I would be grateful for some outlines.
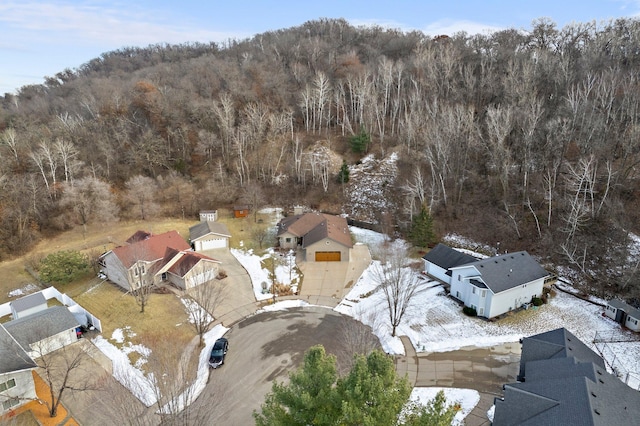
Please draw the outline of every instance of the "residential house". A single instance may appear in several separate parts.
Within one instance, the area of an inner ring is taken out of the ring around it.
[[[621,300],[617,299],[612,299],[607,304],[605,311],[606,315],[615,321],[632,330],[637,332],[640,331],[640,310],[635,308]]]
[[[277,225],[277,238],[280,247],[288,249],[301,248],[304,252],[304,256],[307,261],[349,261],[350,255],[350,250],[353,246],[346,219],[342,217],[318,213],[307,213],[299,215],[295,215],[283,218]]]
[[[10,302],[10,305],[13,319],[16,319],[28,316],[34,313],[47,309],[48,306],[47,301],[41,291],[39,291]]]
[[[108,279],[128,291],[139,287],[153,284],[155,280],[155,272],[159,269],[156,264],[163,260],[167,247],[180,251],[189,250],[190,246],[175,230],[156,235],[146,234],[140,230],[129,239],[130,244],[117,247],[101,256],[100,263],[102,271]]]
[[[204,210],[199,212],[199,215],[200,221],[211,221],[213,222],[218,220],[218,211],[216,210]]]
[[[604,361],[568,330],[561,328],[522,339],[522,354],[520,365],[519,383],[508,384],[504,385],[504,397],[494,399],[495,408],[493,422],[493,426],[530,425],[542,426],[561,425],[626,425],[637,424],[640,417],[640,394],[606,371]]]
[[[37,366],[24,349],[11,335],[6,329],[2,323],[0,326],[0,414],[4,414],[28,402],[37,398],[35,390],[35,386],[32,372]]]
[[[474,261],[475,262],[450,268],[451,274],[451,283],[450,294],[468,306],[474,308],[479,316],[489,318],[498,316],[531,302],[532,298],[542,296],[545,279],[550,275],[526,252],[522,251]]]
[[[223,223],[206,220],[199,223],[189,228],[190,239],[193,250],[198,251],[211,250],[209,249],[229,248],[229,240],[231,236],[227,226]]]
[[[474,262],[479,259],[439,243],[423,256],[424,262],[424,272],[428,275],[447,284],[451,284],[451,273],[450,268]]]
[[[163,262],[163,266],[154,274],[163,281],[167,281],[184,290],[188,290],[196,286],[212,280],[218,276],[220,261],[214,259],[199,253],[191,251],[177,251],[168,247]]]
[[[249,206],[245,205],[237,205],[233,207],[234,215],[235,218],[240,218],[247,217],[249,214]]]
[[[80,324],[74,315],[64,306],[54,306],[44,310],[5,323],[4,326],[11,335],[32,358],[37,358],[77,341],[76,329]]]

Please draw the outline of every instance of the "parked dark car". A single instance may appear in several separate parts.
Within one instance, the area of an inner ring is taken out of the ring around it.
[[[219,338],[215,342],[210,355],[209,362],[209,366],[214,369],[220,366],[224,363],[225,356],[228,350],[228,340],[225,338]]]

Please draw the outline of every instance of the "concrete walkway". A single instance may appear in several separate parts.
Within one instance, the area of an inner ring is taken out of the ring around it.
[[[411,386],[418,387],[454,387],[474,389],[479,392],[480,400],[464,421],[466,426],[487,426],[491,424],[487,417],[487,412],[493,404],[495,396],[502,396],[496,393],[486,392],[486,383],[475,387],[467,381],[459,387],[456,376],[461,375],[468,376],[469,363],[455,362],[451,360],[433,361],[428,359],[426,354],[417,354],[411,340],[406,336],[399,336],[405,350],[405,355],[395,357],[396,371],[400,377],[407,377]]]

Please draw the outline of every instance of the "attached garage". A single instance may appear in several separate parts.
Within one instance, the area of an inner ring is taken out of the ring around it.
[[[315,261],[319,262],[324,261],[341,261],[341,252],[339,251],[320,251],[315,253]]]

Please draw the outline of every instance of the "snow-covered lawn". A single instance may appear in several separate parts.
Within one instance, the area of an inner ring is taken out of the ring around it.
[[[281,284],[290,286],[293,292],[295,292],[300,279],[295,260],[295,251],[290,251],[285,253],[277,252],[271,249],[261,256],[254,254],[253,250],[235,249],[231,248],[231,253],[247,271],[251,279],[255,296],[258,301],[266,300],[272,298],[273,294],[269,291],[272,282],[270,268],[263,268],[264,265],[273,265],[276,281]]]
[[[478,403],[480,399],[478,391],[467,389],[429,387],[418,387],[413,389],[409,400],[421,405],[425,405],[435,398],[436,394],[443,390],[447,405],[452,405],[459,404],[460,409],[456,414],[452,425],[464,425],[464,419],[473,409]]]

